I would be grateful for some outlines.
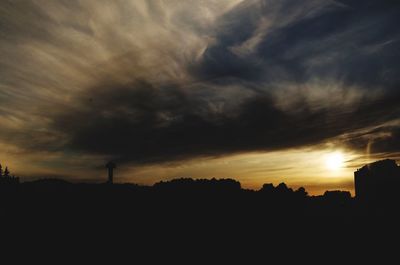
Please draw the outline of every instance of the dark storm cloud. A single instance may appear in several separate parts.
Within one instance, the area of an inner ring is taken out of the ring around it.
[[[173,86],[166,88],[156,88],[145,82],[139,81],[124,87],[95,87],[91,93],[95,98],[83,98],[79,109],[67,111],[57,118],[53,125],[56,130],[62,131],[71,137],[68,146],[73,149],[86,152],[113,156],[117,159],[138,163],[149,163],[182,160],[200,156],[213,156],[252,151],[266,151],[317,144],[344,133],[365,128],[372,124],[385,122],[399,117],[400,111],[399,103],[400,94],[386,95],[379,100],[362,102],[356,107],[327,108],[312,110],[301,100],[296,103],[296,109],[291,111],[283,111],[276,106],[272,97],[265,93],[260,93],[245,100],[232,110],[223,107],[216,111],[209,97],[194,97]]]
[[[0,140],[30,151],[71,152],[92,155],[99,155],[140,164],[183,160],[198,157],[212,157],[245,152],[276,150],[314,145],[331,141],[345,144],[350,147],[361,150],[373,140],[376,152],[398,151],[399,126],[393,125],[399,118],[400,34],[397,21],[400,14],[400,5],[395,1],[299,1],[289,0],[277,1],[259,0],[237,1],[185,1],[55,1],[45,5],[45,1],[5,1],[0,4],[0,33],[4,40],[0,45],[2,56],[0,60],[0,120],[4,128],[0,133]]]
[[[284,79],[296,82],[306,82],[311,78],[331,78],[370,87],[384,85],[396,85],[399,81],[399,71],[398,62],[400,58],[399,46],[400,34],[397,24],[400,13],[399,3],[395,1],[321,1],[319,5],[312,1],[281,1],[272,3],[268,1],[250,1],[250,4],[245,3],[232,12],[220,18],[219,23],[221,32],[217,33],[216,42],[205,51],[202,64],[195,69],[203,76],[234,76],[252,80],[271,82],[280,82]],[[251,46],[252,37],[256,44]],[[262,28],[262,20],[267,26]],[[261,27],[263,31],[256,31]]]

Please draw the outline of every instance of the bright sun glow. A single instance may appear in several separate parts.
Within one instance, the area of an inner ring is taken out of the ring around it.
[[[338,170],[343,167],[344,159],[344,157],[342,153],[340,152],[330,153],[326,158],[326,165],[328,169],[333,170]]]

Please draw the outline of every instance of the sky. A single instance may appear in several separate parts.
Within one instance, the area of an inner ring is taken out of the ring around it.
[[[72,181],[96,182],[106,180],[105,161],[112,160],[117,162],[116,181],[146,184],[181,177],[204,178],[233,178],[239,180],[244,188],[258,189],[265,183],[285,183],[294,188],[304,186],[312,195],[335,189],[353,191],[353,172],[366,163],[385,158],[400,160],[400,54],[400,1],[344,0],[112,0],[1,0],[0,9],[0,162],[24,180],[43,178],[62,178]]]

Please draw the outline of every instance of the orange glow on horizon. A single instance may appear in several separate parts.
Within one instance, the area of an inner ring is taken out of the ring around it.
[[[264,183],[272,183],[276,185],[282,182],[295,189],[302,186],[312,195],[317,195],[322,194],[327,190],[343,190],[350,191],[353,195],[353,173],[358,166],[352,162],[348,162],[357,158],[357,154],[349,152],[332,150],[297,149],[265,153],[255,153],[241,154],[218,158],[205,158],[179,163],[164,165],[156,165],[127,168],[122,177],[123,182],[133,182],[148,185],[150,185],[161,180],[167,180],[184,177],[191,178],[231,178],[240,181],[243,188],[247,188],[257,190],[261,188]],[[328,163],[332,163],[332,168],[327,167]]]

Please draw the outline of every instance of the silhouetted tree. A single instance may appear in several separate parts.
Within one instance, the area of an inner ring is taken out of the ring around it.
[[[276,191],[282,193],[286,193],[293,192],[293,191],[290,187],[289,189],[285,183],[281,183],[276,187]]]
[[[306,197],[308,196],[308,192],[306,191],[304,187],[302,187],[298,188],[295,192],[295,194],[301,197]]]
[[[9,177],[10,171],[9,172],[8,167],[6,167],[4,172],[4,176],[7,177]]]
[[[3,175],[3,171],[1,163],[0,165],[0,177],[4,176]]]
[[[270,184],[264,184],[260,191],[260,192],[267,193],[271,193],[273,192],[275,188],[273,184],[269,183]]]

